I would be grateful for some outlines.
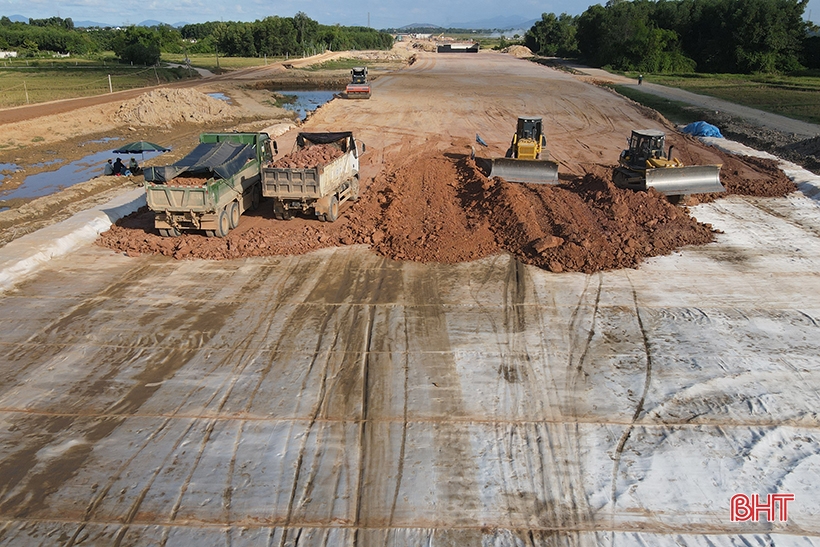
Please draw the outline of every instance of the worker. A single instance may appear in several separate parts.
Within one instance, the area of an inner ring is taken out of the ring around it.
[[[104,167],[104,176],[109,176],[114,175],[114,169],[112,163],[112,159],[108,159],[107,162]]]
[[[134,157],[131,157],[128,165],[128,169],[131,173],[135,175],[139,174],[140,170],[140,167],[138,163],[135,159]]]
[[[113,174],[117,176],[124,174],[126,170],[125,166],[122,162],[120,158],[117,158],[113,165]]]
[[[640,85],[642,84],[643,76],[641,73],[638,77],[638,84]]]

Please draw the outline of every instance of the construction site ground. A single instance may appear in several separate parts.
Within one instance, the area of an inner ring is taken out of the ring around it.
[[[567,73],[497,53],[439,55],[419,52],[410,67],[377,78],[371,100],[330,102],[307,120],[305,131],[352,131],[368,148],[362,159],[362,198],[331,224],[305,218],[276,222],[267,205],[243,217],[239,227],[224,240],[193,234],[160,239],[144,209],[127,216],[93,243],[47,245],[92,223],[80,215],[9,242],[0,251],[2,302],[0,313],[0,494],[1,545],[567,545],[820,545],[820,362],[820,275],[820,211],[807,182],[799,191],[771,161],[743,160],[680,134],[628,100]],[[613,189],[608,176],[631,129],[663,128],[687,165],[721,163],[729,196],[701,196],[687,209],[670,205],[661,195]],[[562,186],[535,188],[486,178],[485,159],[504,155],[519,115],[542,115],[551,157],[559,163]],[[794,494],[786,519],[732,522],[729,501],[736,494]],[[95,222],[106,224],[139,207],[139,188],[131,179],[121,183],[125,205],[100,205]],[[32,269],[13,258],[41,245],[49,249]],[[295,130],[278,136],[280,149],[289,150]],[[274,123],[274,114],[260,112],[259,130]]]

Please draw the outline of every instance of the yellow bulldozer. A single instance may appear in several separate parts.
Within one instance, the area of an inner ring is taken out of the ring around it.
[[[680,196],[692,194],[722,192],[726,191],[719,179],[720,165],[684,166],[683,162],[672,156],[672,145],[664,155],[665,136],[664,132],[652,129],[633,130],[626,149],[621,152],[618,165],[613,172],[613,181],[616,186],[636,190],[645,190],[652,188],[668,196]]]
[[[541,159],[542,155],[548,154],[546,150],[546,140],[542,128],[542,119],[538,117],[518,117],[516,131],[504,158],[497,158],[492,160],[491,177],[499,177],[511,182],[516,182],[546,184],[558,184],[558,168],[557,163]]]

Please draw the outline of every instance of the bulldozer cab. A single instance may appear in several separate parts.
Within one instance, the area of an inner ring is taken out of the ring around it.
[[[542,118],[519,117],[517,123],[517,128],[516,132],[519,140],[531,140],[537,142],[542,146],[546,145],[546,140],[542,132]]]
[[[367,67],[355,67],[351,69],[351,76],[353,84],[363,84],[367,83]]]
[[[661,131],[648,129],[650,130],[633,130],[629,143],[629,149],[626,151],[632,165],[643,165],[648,159],[660,158],[664,157],[664,150],[665,134]]]

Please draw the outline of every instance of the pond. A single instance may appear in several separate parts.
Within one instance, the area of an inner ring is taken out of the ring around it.
[[[337,92],[323,90],[325,91],[277,91],[278,94],[284,95],[296,99],[292,102],[282,104],[283,108],[296,112],[300,120],[304,120],[309,112],[313,112],[320,106],[325,104],[334,98]]]
[[[108,150],[91,154],[67,164],[53,171],[47,171],[31,175],[25,178],[20,186],[12,190],[0,191],[0,201],[15,199],[30,199],[49,195],[76,184],[87,181],[103,174],[105,162],[109,159],[122,158],[126,165],[131,156],[115,154]],[[145,152],[145,160],[158,156],[161,152]],[[37,165],[43,166],[62,161],[63,160],[51,160]],[[144,163],[142,154],[133,155],[140,164]],[[6,166],[13,164],[0,164],[0,171]]]

